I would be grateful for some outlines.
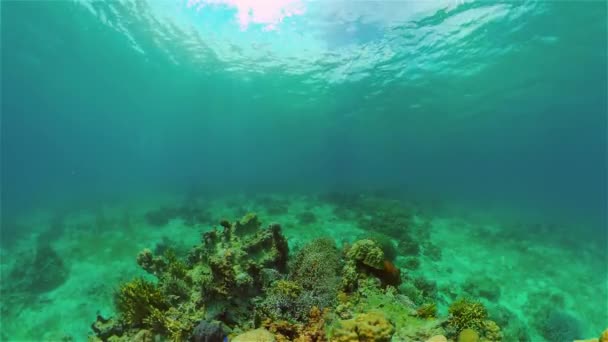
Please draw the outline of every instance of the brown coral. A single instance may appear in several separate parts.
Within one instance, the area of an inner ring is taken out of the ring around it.
[[[274,334],[277,342],[326,342],[325,323],[325,317],[329,311],[321,311],[317,307],[313,307],[310,312],[309,318],[307,324],[291,323],[283,320],[279,321],[275,321],[268,319],[262,322],[262,326]]]

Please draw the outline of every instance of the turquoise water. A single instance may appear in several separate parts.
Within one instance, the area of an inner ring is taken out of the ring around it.
[[[67,261],[75,255],[71,249],[75,236],[92,229],[88,223],[74,224],[83,212],[112,221],[113,205],[127,206],[136,218],[162,198],[203,192],[214,198],[265,193],[282,198],[331,192],[364,193],[381,189],[403,200],[424,203],[428,217],[460,216],[476,222],[475,216],[490,216],[493,223],[534,222],[528,229],[532,246],[547,237],[535,231],[547,226],[560,241],[555,252],[572,253],[589,248],[596,271],[583,275],[595,280],[596,298],[568,297],[565,302],[574,316],[576,301],[608,305],[606,264],[607,148],[607,5],[604,1],[500,2],[472,1],[329,2],[287,1],[141,1],[2,1],[2,255],[8,270],[15,256],[28,250],[28,243],[43,233]],[[92,298],[80,321],[44,323],[81,341],[100,306],[112,304],[109,294]],[[597,336],[608,322],[605,312],[585,308],[580,315],[582,338]],[[156,235],[107,258],[131,267],[137,251],[161,237]],[[53,339],[24,332],[7,323],[3,339]],[[458,239],[455,229],[447,228],[438,239]],[[326,217],[324,206],[311,200],[317,217]],[[578,266],[571,258],[562,266],[566,275]],[[307,235],[294,228],[285,228],[297,240]],[[16,321],[15,312],[3,311],[3,321]],[[529,279],[532,266],[519,273],[518,281]],[[307,201],[291,199],[290,212]],[[270,213],[263,220],[294,219]],[[53,218],[61,217],[61,229],[53,231]],[[451,277],[436,276],[447,285]],[[129,277],[136,271],[124,266]],[[225,209],[216,203],[216,214]]]

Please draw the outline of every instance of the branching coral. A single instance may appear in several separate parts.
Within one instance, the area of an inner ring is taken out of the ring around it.
[[[487,312],[484,306],[479,302],[473,301],[463,298],[451,304],[449,308],[449,312],[450,316],[447,322],[448,327],[454,330],[456,334],[465,329],[470,328],[480,332],[483,328],[483,324],[487,317]]]
[[[169,306],[164,295],[160,291],[156,285],[141,278],[137,278],[122,285],[116,294],[115,300],[117,308],[123,320],[128,324],[135,327],[141,327],[149,316],[154,312],[167,310]]]

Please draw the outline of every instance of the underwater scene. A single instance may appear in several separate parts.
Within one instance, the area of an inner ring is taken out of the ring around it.
[[[452,0],[421,1],[197,0],[89,0],[23,1],[1,0],[1,104],[0,341],[391,342],[608,342],[608,129],[607,114],[608,6],[606,1],[486,1]]]

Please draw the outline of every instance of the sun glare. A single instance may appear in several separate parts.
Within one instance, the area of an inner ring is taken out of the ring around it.
[[[263,25],[265,30],[277,30],[279,25],[285,18],[305,13],[305,6],[301,0],[207,0],[188,0],[187,6],[195,9],[200,10],[207,6],[227,6],[236,10],[236,19],[242,30],[246,30],[250,24],[256,24]]]

